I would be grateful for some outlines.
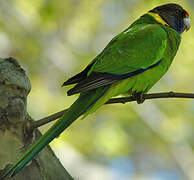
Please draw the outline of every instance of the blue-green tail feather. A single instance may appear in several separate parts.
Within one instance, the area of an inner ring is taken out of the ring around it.
[[[103,94],[107,91],[109,87],[107,86],[108,87],[99,88],[95,90],[90,91],[80,95],[80,96],[71,106],[57,122],[42,136],[41,135],[40,139],[27,150],[20,159],[7,170],[0,179],[2,179],[9,175],[13,176],[19,172],[20,172],[23,167],[31,160],[48,144],[55,138],[57,137],[67,128],[80,116],[86,112],[99,98],[103,96]]]

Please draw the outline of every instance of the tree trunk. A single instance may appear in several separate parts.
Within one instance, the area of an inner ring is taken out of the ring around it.
[[[25,72],[19,65],[18,61],[12,58],[6,59],[0,59],[0,168],[2,171],[17,160],[34,141],[39,138],[41,134],[38,130],[29,131],[28,126],[33,123],[33,119],[28,115],[27,108],[27,97],[30,91],[31,87],[30,81]],[[73,179],[64,168],[48,145],[37,155],[35,159],[30,162],[19,174],[12,178],[8,178],[6,179],[19,180],[71,180]]]

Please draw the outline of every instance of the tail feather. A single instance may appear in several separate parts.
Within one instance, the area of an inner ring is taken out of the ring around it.
[[[0,179],[2,179],[8,175],[13,176],[16,174],[31,160],[48,144],[55,138],[57,137],[67,128],[80,116],[93,106],[98,99],[104,95],[104,93],[108,90],[108,86],[103,88],[99,88],[95,90],[82,94],[71,106],[57,122],[42,136],[40,138],[36,143],[32,145],[30,149],[25,152],[21,158],[6,171]]]

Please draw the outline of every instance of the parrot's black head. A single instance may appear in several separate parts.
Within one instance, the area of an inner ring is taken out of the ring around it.
[[[151,10],[150,12],[157,13],[170,27],[174,29],[181,34],[185,30],[189,30],[190,26],[191,28],[191,23],[189,17],[189,13],[180,6],[181,5],[175,4],[166,4],[157,7]]]

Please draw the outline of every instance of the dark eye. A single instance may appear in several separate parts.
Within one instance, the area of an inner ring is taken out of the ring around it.
[[[175,10],[175,12],[177,15],[181,12],[179,10]]]
[[[183,18],[188,17],[189,17],[189,13],[185,11],[181,13],[181,15]]]

